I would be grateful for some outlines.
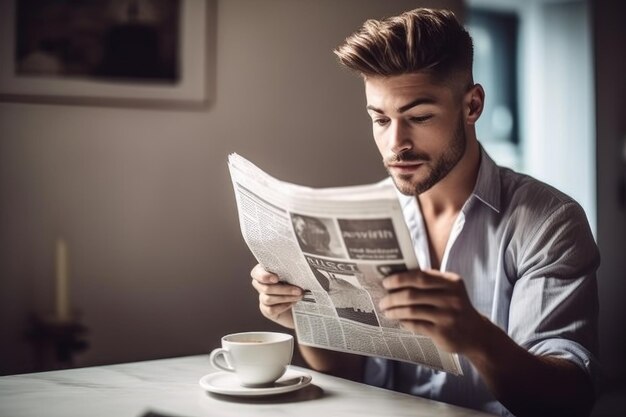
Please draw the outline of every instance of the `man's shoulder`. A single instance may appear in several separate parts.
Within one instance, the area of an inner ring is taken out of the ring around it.
[[[501,184],[501,208],[498,229],[502,232],[507,244],[506,257],[505,261],[513,276],[522,276],[550,265],[554,268],[569,268],[573,266],[583,269],[595,270],[599,264],[599,253],[586,215],[582,207],[573,198],[552,186],[530,176],[499,167],[498,170]],[[566,276],[568,272],[559,270],[559,274]]]
[[[593,271],[599,265],[600,255],[585,212],[581,205],[565,193],[552,186],[525,174],[521,174],[505,168],[499,168],[501,184],[503,230],[508,231],[510,253],[515,261],[516,275],[522,275],[553,262],[565,267],[576,265]]]
[[[518,173],[506,168],[500,168],[501,186],[502,216],[507,228],[512,232],[513,241],[517,242],[522,253],[528,249],[532,252],[541,251],[546,245],[553,244],[558,241],[565,242],[572,246],[577,242],[580,247],[591,248],[595,247],[594,241],[586,214],[581,206],[570,196],[552,186],[530,176]]]
[[[500,177],[501,193],[501,204],[503,209],[507,211],[521,211],[539,220],[547,216],[552,216],[556,212],[565,210],[568,211],[582,211],[581,207],[572,197],[552,186],[531,176],[516,172],[508,168],[498,167]]]

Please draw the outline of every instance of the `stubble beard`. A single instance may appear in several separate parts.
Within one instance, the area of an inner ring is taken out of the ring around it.
[[[462,119],[460,119],[452,141],[440,157],[435,161],[430,161],[428,156],[423,155],[410,152],[398,155],[397,161],[423,161],[421,168],[429,170],[426,177],[420,181],[413,180],[413,175],[401,175],[394,176],[389,172],[396,187],[401,194],[408,195],[417,196],[433,187],[433,186],[446,177],[462,158],[465,152],[467,144],[467,139],[464,128]]]

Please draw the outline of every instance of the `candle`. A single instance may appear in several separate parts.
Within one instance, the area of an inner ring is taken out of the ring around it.
[[[65,321],[69,319],[69,286],[68,263],[68,252],[66,242],[62,239],[58,239],[56,243],[56,318],[61,321]]]

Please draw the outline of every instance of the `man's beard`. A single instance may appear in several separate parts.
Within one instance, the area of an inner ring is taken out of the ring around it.
[[[426,179],[416,182],[411,181],[412,175],[401,175],[393,176],[388,169],[396,187],[403,194],[416,196],[428,190],[448,175],[464,155],[467,143],[467,139],[465,134],[462,117],[460,119],[452,141],[440,157],[436,161],[432,162],[430,157],[426,154],[409,151],[384,159],[385,164],[390,163],[406,161],[415,161],[422,162],[421,168],[429,169]]]

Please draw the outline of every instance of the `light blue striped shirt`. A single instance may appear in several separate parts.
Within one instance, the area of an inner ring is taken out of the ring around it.
[[[464,205],[454,225],[442,261],[441,270],[455,272],[463,277],[472,304],[482,314],[508,333],[513,340],[534,354],[563,358],[573,362],[587,372],[595,383],[598,377],[597,348],[598,301],[596,275],[600,257],[583,209],[574,200],[555,189],[528,176],[500,167],[482,150],[481,163],[474,191]],[[420,366],[378,358],[367,358],[364,382],[407,393],[502,415],[511,415],[490,393],[469,361],[460,356],[464,375],[459,377]],[[420,209],[415,198],[399,194],[419,263],[425,269],[430,267],[429,246]]]

